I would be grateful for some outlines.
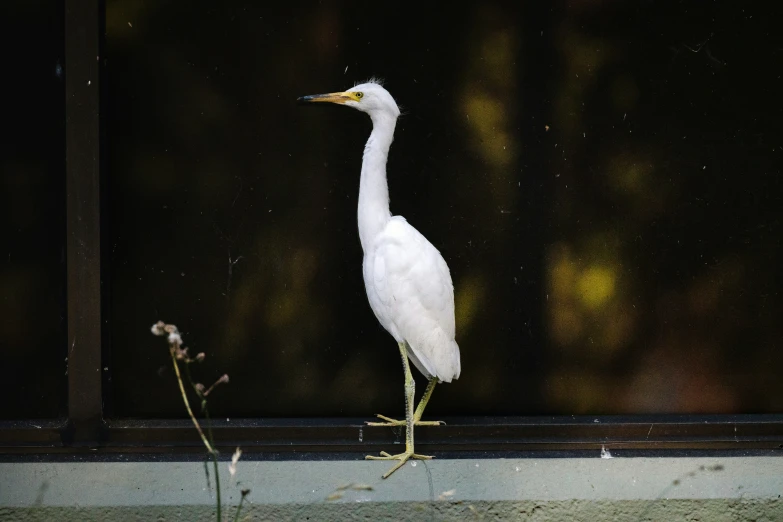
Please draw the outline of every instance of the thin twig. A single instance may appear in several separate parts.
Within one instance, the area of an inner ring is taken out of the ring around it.
[[[215,451],[210,443],[207,439],[191,409],[186,393],[181,375],[174,351],[172,349],[171,354],[174,367],[182,398],[188,413],[204,444],[210,453],[214,453]]]
[[[217,521],[221,522],[222,518],[221,516],[222,506],[220,484],[219,465],[217,456],[218,452],[214,448],[214,439],[211,428],[211,420],[209,416],[206,400],[203,393],[199,389],[193,381],[191,377],[189,367],[186,362],[185,370],[188,380],[196,393],[202,400],[202,411],[204,412],[207,422],[207,437],[204,433],[197,420],[193,414],[186,395],[183,382],[180,373],[174,349],[171,352],[176,374],[180,388],[187,410],[207,449],[212,458],[215,478],[216,497],[217,505]]]
[[[221,500],[220,483],[217,454],[214,451],[212,454],[214,467],[215,479],[216,490],[217,504],[217,521],[222,522],[221,511],[221,507],[222,505]]]
[[[214,436],[211,427],[211,420],[207,406],[206,396],[219,384],[228,382],[228,375],[224,375],[204,392],[204,385],[194,383],[189,368],[190,363],[203,361],[205,357],[204,353],[200,353],[192,358],[188,355],[188,349],[182,347],[182,340],[176,326],[164,324],[160,321],[153,326],[151,330],[154,335],[161,336],[168,334],[169,349],[182,399],[189,416],[212,460],[214,470],[217,507],[216,513],[218,522],[222,522],[222,507],[219,466],[218,452],[215,448]],[[192,410],[188,399],[178,360],[185,361],[185,374],[189,383],[201,401],[201,405],[206,421],[207,434],[205,434]],[[242,496],[234,520],[237,522],[243,502],[250,490],[242,490]],[[205,469],[209,486],[209,480],[208,467],[205,461]]]
[[[248,489],[243,489],[241,492],[241,496],[239,504],[237,508],[236,513],[234,518],[234,522],[238,522],[239,520],[240,512],[244,501],[247,495],[249,494],[250,490]]]
[[[220,378],[214,383],[205,391],[201,394],[205,397],[209,395],[218,385],[229,382],[229,376],[224,374],[221,378]]]

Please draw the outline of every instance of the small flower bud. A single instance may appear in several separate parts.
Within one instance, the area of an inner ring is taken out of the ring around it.
[[[151,331],[154,335],[159,336],[161,336],[165,334],[165,330],[164,329],[165,325],[166,324],[161,321],[159,321],[151,327]]]
[[[229,378],[227,374],[225,374],[219,378],[210,388],[206,390],[203,394],[204,397],[208,396],[218,385],[223,383],[227,383],[229,382]]]

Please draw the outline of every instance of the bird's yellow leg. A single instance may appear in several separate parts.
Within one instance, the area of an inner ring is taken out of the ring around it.
[[[408,362],[407,352],[404,343],[399,343],[400,352],[402,357],[405,376],[406,432],[406,452],[395,455],[392,455],[386,452],[381,452],[381,456],[366,456],[365,458],[371,460],[397,460],[400,461],[382,476],[385,479],[402,466],[410,459],[431,459],[431,456],[420,455],[414,453],[414,411],[413,407],[415,390],[415,382],[411,374]]]
[[[419,426],[434,426],[445,425],[445,422],[441,421],[421,421],[422,414],[438,381],[437,377],[432,377],[429,381],[423,396],[418,405],[414,413],[414,425]],[[398,420],[379,414],[375,416],[387,422],[371,422],[367,421],[366,424],[370,426],[385,426],[389,427],[398,426],[406,426],[406,420]]]

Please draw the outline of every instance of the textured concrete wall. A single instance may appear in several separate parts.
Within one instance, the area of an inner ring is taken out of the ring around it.
[[[439,520],[543,520],[604,521],[640,520],[783,521],[783,459],[772,457],[727,458],[501,459],[435,460],[410,464],[385,481],[379,478],[389,464],[381,462],[345,461],[291,462],[241,461],[236,478],[229,480],[226,463],[221,463],[225,503],[236,506],[240,488],[251,488],[245,513],[247,520]],[[190,462],[81,462],[73,463],[0,463],[0,520],[214,520],[214,498],[207,488],[203,464]],[[349,483],[361,485],[356,488],[339,489]]]
[[[643,502],[615,501],[588,501],[584,500],[537,502],[485,501],[466,503],[445,502],[425,503],[390,503],[307,505],[284,504],[266,505],[254,505],[242,512],[241,520],[277,521],[385,521],[415,520],[420,521],[445,521],[458,520],[491,522],[502,521],[572,521],[576,522],[617,521],[634,521],[775,522],[783,521],[783,507],[780,502],[707,500],[680,500],[660,501],[650,506]],[[140,506],[135,507],[47,508],[31,509],[16,509],[0,508],[0,521],[154,521],[215,521],[214,511],[201,506]],[[233,520],[233,510],[231,516],[223,519]]]

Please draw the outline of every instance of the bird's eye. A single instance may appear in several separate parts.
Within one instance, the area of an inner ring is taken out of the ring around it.
[[[359,100],[360,99],[363,97],[363,93],[361,92],[356,92],[356,96]]]

